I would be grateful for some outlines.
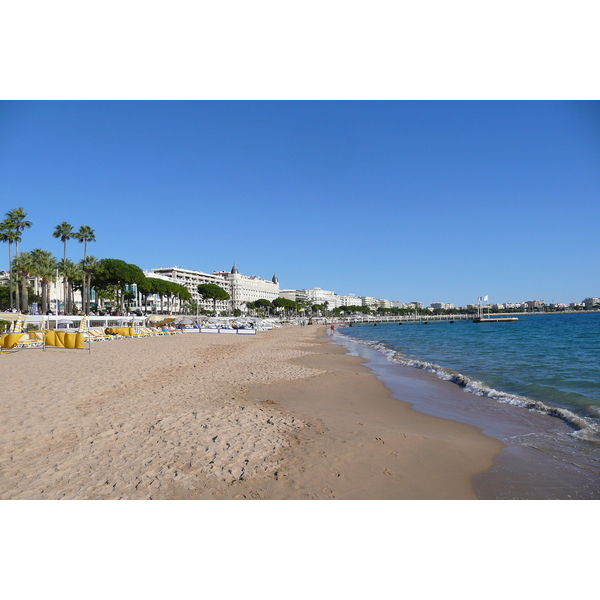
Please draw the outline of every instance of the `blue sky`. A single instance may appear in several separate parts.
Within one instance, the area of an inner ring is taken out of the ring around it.
[[[487,293],[492,303],[533,299],[568,302],[600,295],[598,236],[600,217],[600,102],[540,101],[104,101],[38,102],[4,101],[0,103],[0,212],[23,206],[34,226],[23,234],[22,250],[43,247],[62,257],[62,243],[51,236],[57,223],[90,224],[98,240],[87,251],[99,258],[119,258],[145,269],[173,265],[206,271],[229,270],[235,261],[242,273],[270,279],[276,271],[282,288],[312,287],[402,301],[470,303]],[[84,247],[73,240],[68,246],[69,258],[80,260]],[[0,246],[0,268],[7,268],[8,252],[5,245]]]

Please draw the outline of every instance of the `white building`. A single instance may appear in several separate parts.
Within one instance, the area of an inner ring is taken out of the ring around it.
[[[185,286],[191,294],[193,300],[206,310],[213,310],[214,304],[213,300],[202,299],[198,291],[198,285],[209,283],[215,284],[222,288],[230,294],[230,300],[224,301],[217,301],[216,308],[218,312],[228,312],[232,309],[244,310],[246,302],[254,302],[259,299],[265,299],[271,301],[279,297],[279,280],[275,274],[270,282],[255,276],[247,276],[240,274],[235,263],[230,272],[225,271],[213,272],[212,274],[175,267],[153,269],[145,274],[149,277],[154,277],[168,280]]]
[[[446,310],[455,308],[454,304],[448,303],[438,302],[434,302],[436,303],[431,303],[431,308],[436,309],[441,309]]]
[[[221,273],[224,278],[229,284],[231,288],[230,294],[233,309],[243,309],[246,303],[255,301],[261,299],[272,301],[280,296],[278,276],[275,273],[270,281],[254,276],[247,276],[240,274],[235,263],[230,273]]]
[[[349,294],[347,295],[336,295],[336,300],[337,304],[336,308],[342,306],[362,306],[362,299],[354,294]]]
[[[390,301],[391,308],[404,309],[408,308],[408,306],[406,303],[399,301]]]
[[[293,289],[283,289],[285,290],[280,290],[279,294],[279,298],[280,297],[296,302],[297,300],[297,290]]]
[[[326,302],[329,309],[337,308],[337,295],[333,292],[324,290],[320,288],[313,288],[311,289],[296,290],[296,295],[297,301],[303,301],[312,304],[320,304],[324,305]]]
[[[64,295],[65,297],[64,279],[61,275],[56,280],[48,282],[48,293],[47,297],[48,307],[54,314],[64,311]],[[42,296],[42,286],[41,279],[33,276],[28,276],[28,285],[36,295]],[[80,310],[82,306],[82,296],[80,290],[74,290],[73,295],[74,311]],[[8,287],[8,283],[10,271],[0,271],[0,284],[4,284]],[[39,314],[42,310],[41,301],[38,305],[33,307]]]

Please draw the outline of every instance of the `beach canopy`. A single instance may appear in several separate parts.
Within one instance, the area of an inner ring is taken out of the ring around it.
[[[189,318],[184,317],[180,317],[175,320],[175,324],[189,325],[193,324],[193,320]]]
[[[146,319],[148,324],[152,323],[152,326],[163,326],[172,323],[177,319],[173,316],[163,315],[152,315]]]

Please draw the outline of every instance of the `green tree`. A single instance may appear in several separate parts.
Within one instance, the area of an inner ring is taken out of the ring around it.
[[[85,257],[80,263],[80,267],[83,272],[85,280],[85,283],[83,295],[83,311],[86,315],[90,313],[91,305],[91,290],[92,288],[91,283],[94,271],[98,263],[98,259],[95,257],[90,255]]]
[[[199,293],[203,299],[213,299],[213,309],[216,316],[216,305],[217,301],[222,301],[229,300],[230,296],[228,292],[219,286],[215,284],[207,283],[209,284],[199,284],[197,288]]]
[[[272,302],[266,299],[259,299],[254,302],[255,307],[258,309],[265,309],[267,310],[267,314],[270,314],[270,310],[274,308],[274,306]]]
[[[12,222],[7,218],[0,223],[0,241],[8,243],[9,265],[9,300],[8,304],[9,308],[14,308],[13,299],[13,275],[12,268],[13,264],[12,255],[12,245],[19,236],[13,226]]]
[[[41,301],[42,305],[41,310],[44,315],[48,310],[49,302],[48,293],[49,295],[49,283],[57,278],[55,274],[58,263],[49,251],[38,248],[31,251],[31,256],[34,264],[33,275],[41,281],[41,291],[42,289]]]
[[[25,313],[29,308],[28,285],[28,277],[35,273],[35,263],[30,252],[22,252],[17,258],[15,256],[13,269],[17,270],[19,282],[20,280],[21,292],[20,299],[21,303],[20,310]]]
[[[21,207],[7,211],[6,216],[12,224],[13,228],[16,230],[18,238],[16,241],[16,251],[15,256],[18,257],[19,253],[18,244],[21,240],[20,236],[24,229],[32,227],[32,223],[26,219],[27,215],[22,207]]]
[[[83,277],[83,273],[79,265],[68,259],[59,261],[59,269],[62,273],[66,284],[66,293],[64,301],[64,314],[72,314],[74,310],[74,289],[81,289],[81,285],[79,285]]]
[[[85,264],[87,256],[87,242],[96,242],[95,232],[89,225],[82,225],[77,233],[74,233],[72,237],[78,240],[79,242],[84,244],[83,264]],[[87,279],[84,275],[82,290],[82,308],[84,313],[88,315],[88,308],[86,308],[86,300],[89,296],[89,292],[87,292]]]
[[[157,293],[157,289],[153,282],[160,280],[153,278],[149,277],[145,277],[144,281],[138,283],[138,290],[144,300],[145,310],[146,314],[148,311],[148,298],[149,296]]]
[[[15,245],[15,258],[19,257],[19,242],[22,241],[22,232],[27,228],[31,227],[32,223],[26,219],[27,214],[22,207],[7,211],[5,218],[2,224],[2,228],[6,233],[9,239],[4,241],[12,241]],[[18,307],[20,303],[19,298],[20,297],[18,285],[15,285],[15,304],[13,305]],[[12,244],[9,243],[9,266],[11,283],[13,279],[12,262],[10,255],[10,249]],[[12,297],[12,282],[11,284],[11,299]]]
[[[117,290],[119,293],[119,303],[121,311],[124,311],[125,286],[130,285],[138,285],[143,284],[146,278],[142,270],[136,265],[127,263],[119,259],[103,259],[98,262],[94,271],[93,282],[99,288],[105,290],[109,288],[113,288],[115,292],[115,300]]]
[[[277,308],[283,309],[285,316],[286,312],[288,315],[299,309],[299,304],[294,301],[281,297],[279,297],[274,300],[272,304]]]
[[[0,310],[5,310],[10,307],[9,287],[3,284],[0,284]],[[0,325],[1,323],[4,321],[0,321]],[[11,322],[6,322],[9,323]]]
[[[75,236],[72,225],[64,221],[58,225],[57,225],[53,233],[53,237],[61,240],[64,245],[64,249],[62,265],[66,267],[67,255],[67,241]],[[64,295],[65,309],[67,302],[67,287],[68,287],[66,275],[63,271],[63,281]]]

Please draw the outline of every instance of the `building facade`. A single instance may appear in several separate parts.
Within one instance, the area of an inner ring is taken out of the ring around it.
[[[270,281],[254,276],[242,275],[235,264],[230,271],[219,271],[211,273],[185,269],[176,266],[172,267],[154,269],[144,274],[148,277],[154,277],[171,281],[185,286],[192,296],[192,300],[205,310],[213,310],[214,306],[213,300],[201,298],[197,288],[201,284],[216,284],[230,294],[230,300],[216,301],[216,310],[221,313],[227,313],[232,310],[237,309],[244,311],[246,303],[262,299],[272,301],[279,297],[279,283],[276,273]]]

